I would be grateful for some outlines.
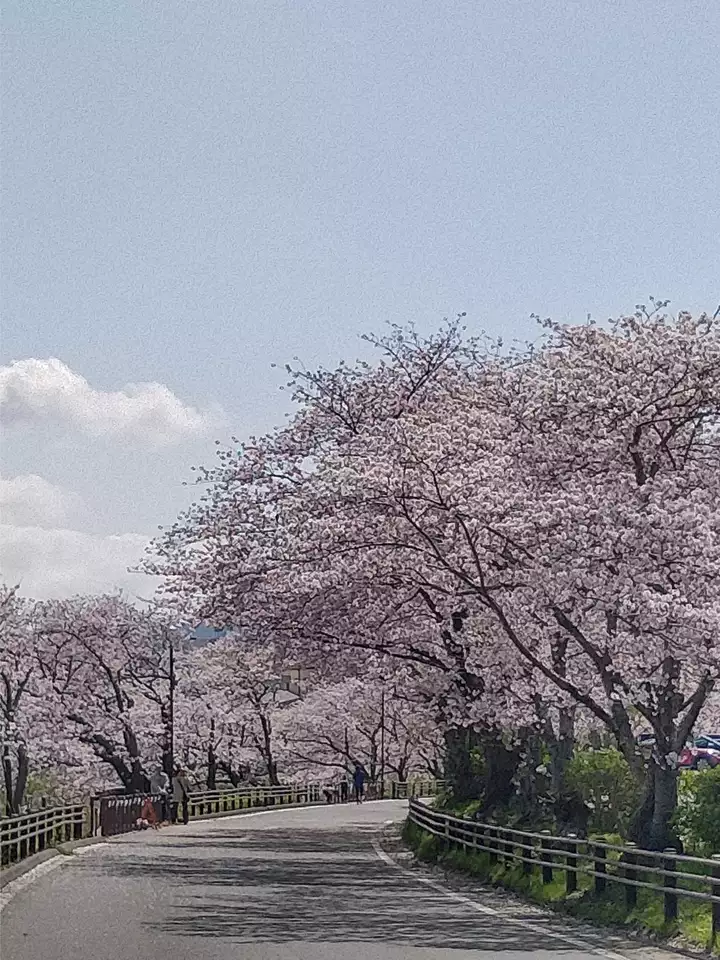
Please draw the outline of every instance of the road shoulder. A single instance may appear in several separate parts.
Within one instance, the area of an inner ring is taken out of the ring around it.
[[[513,892],[497,889],[461,872],[449,869],[441,864],[430,864],[420,861],[402,839],[402,824],[388,824],[378,833],[376,852],[388,864],[412,877],[420,884],[432,886],[439,894],[464,903],[481,913],[490,914],[508,923],[521,924],[528,930],[536,929],[546,936],[550,930],[568,945],[579,946],[606,960],[679,960],[684,957],[709,960],[709,953],[676,946],[664,947],[630,931],[594,927],[523,899]]]

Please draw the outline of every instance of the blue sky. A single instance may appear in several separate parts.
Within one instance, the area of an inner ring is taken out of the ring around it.
[[[14,531],[8,569],[41,594],[121,582],[127,553],[186,502],[189,464],[211,460],[214,438],[262,431],[281,421],[288,404],[271,365],[299,355],[309,364],[355,357],[360,334],[391,320],[430,329],[445,316],[467,310],[469,326],[509,337],[532,335],[531,311],[565,320],[613,315],[652,295],[670,298],[675,309],[716,309],[719,293],[720,3],[673,0],[428,2],[161,2],[6,0],[4,20],[3,106],[2,362],[58,358],[73,375],[74,406],[55,402],[66,374],[39,366],[15,371],[1,467]],[[126,384],[156,382],[207,418],[202,424],[177,426],[178,409],[140,397],[171,431],[160,444],[146,442],[147,417],[128,413]],[[93,578],[81,556],[108,556],[117,536],[136,536]],[[73,567],[71,579],[53,574],[50,563]],[[79,407],[88,402],[95,411],[91,425]]]

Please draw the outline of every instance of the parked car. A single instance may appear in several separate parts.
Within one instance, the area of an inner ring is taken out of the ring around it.
[[[685,747],[681,752],[678,763],[680,767],[697,770],[720,767],[720,738],[701,736],[694,739],[691,744]]]

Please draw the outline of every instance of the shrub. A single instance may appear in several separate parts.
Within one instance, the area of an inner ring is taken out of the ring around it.
[[[483,799],[475,799],[453,806],[451,811],[454,815],[471,819],[475,819],[477,814],[483,807]]]
[[[686,848],[691,849],[703,855],[709,855],[720,852],[720,767],[713,769],[698,771],[686,771],[680,774],[678,789],[678,805],[674,820],[674,824],[680,835]]]
[[[579,750],[571,760],[566,773],[566,784],[570,791],[576,792],[591,809],[590,830],[597,833],[618,833],[625,835],[630,820],[640,801],[640,788],[625,759],[617,749],[608,747],[596,750],[590,749]]]
[[[424,834],[417,847],[416,851],[416,855],[419,860],[427,862],[436,862],[440,854],[440,843],[437,837],[431,834]]]

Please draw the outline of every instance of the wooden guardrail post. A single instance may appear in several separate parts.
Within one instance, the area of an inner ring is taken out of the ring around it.
[[[594,889],[597,896],[605,893],[607,882],[606,876],[607,872],[607,854],[605,849],[601,846],[595,844],[594,849],[593,858],[595,877]]]
[[[677,877],[673,875],[676,868],[675,852],[674,848],[668,847],[663,852],[664,856],[661,862],[664,870],[674,872],[663,874],[663,886],[665,887],[664,902],[664,918],[666,923],[672,922],[678,919],[678,898],[676,893],[674,892],[677,886]]]
[[[577,834],[569,834],[565,843],[566,849],[566,894],[568,895],[576,892],[578,883],[578,876],[577,874],[578,862],[576,858],[571,855],[577,852]]]
[[[543,830],[540,845],[540,858],[543,862],[541,869],[542,880],[543,884],[550,884],[553,880],[553,869],[552,838],[549,830]]]
[[[720,941],[720,902],[711,902],[712,921],[710,949],[713,949]],[[710,889],[711,895],[720,898],[720,855],[712,855],[712,860],[714,864],[712,868],[712,879]]]
[[[522,870],[525,875],[530,875],[533,870],[533,862],[534,847],[532,838],[527,838],[523,841],[523,845],[521,848],[521,853],[523,858],[522,863]]]
[[[472,820],[470,830],[471,836],[470,840],[466,840],[467,846],[476,853],[478,852],[478,842],[479,838],[482,845],[482,829],[480,824]]]
[[[506,841],[506,831],[502,826],[497,826],[496,831],[498,840],[497,844],[498,852],[498,860],[500,864],[507,865],[509,861],[508,854],[508,844]]]
[[[497,849],[495,840],[496,834],[495,828],[488,826],[485,833],[485,844],[488,848],[488,856],[491,863],[496,863],[498,859]]]
[[[624,878],[632,882],[625,884],[625,903],[628,913],[635,908],[637,903],[637,888],[633,883],[638,878],[638,872],[635,868],[636,862],[636,853],[635,855],[636,844],[628,841],[625,845],[626,851],[624,854]]]
[[[511,830],[503,829],[503,833],[505,837],[505,841],[503,845],[504,854],[504,858],[506,866],[512,867],[514,863],[514,844]]]

